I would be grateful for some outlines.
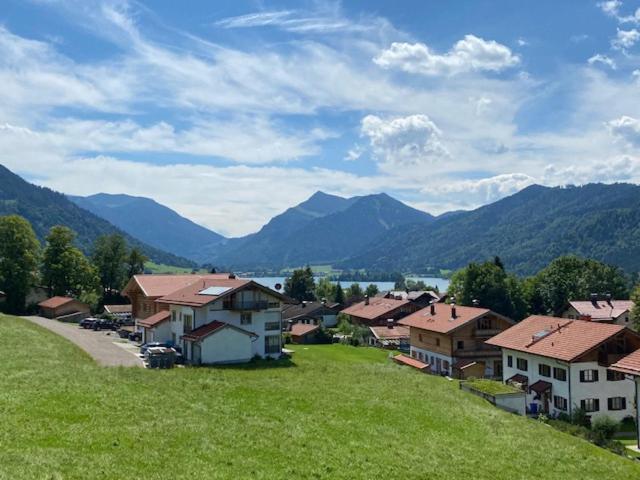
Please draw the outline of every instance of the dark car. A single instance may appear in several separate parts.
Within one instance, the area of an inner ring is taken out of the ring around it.
[[[147,351],[149,348],[156,347],[171,347],[171,345],[167,342],[149,342],[151,343],[146,343],[140,346],[140,354],[144,355]]]
[[[120,338],[127,339],[128,339],[131,333],[128,329],[123,328],[119,328],[121,329],[117,330],[117,334],[118,334]]]
[[[99,319],[94,322],[91,328],[96,331],[101,330],[116,330],[118,329],[118,325],[117,323],[110,320],[104,319]]]
[[[79,326],[85,329],[88,329],[93,328],[94,323],[99,320],[96,318],[92,317],[88,317],[80,321]]]
[[[140,342],[142,339],[142,334],[139,332],[131,332],[133,333],[129,333],[128,338],[130,341],[135,342]]]

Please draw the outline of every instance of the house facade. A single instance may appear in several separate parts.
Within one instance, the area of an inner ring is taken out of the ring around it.
[[[40,314],[44,317],[53,319],[57,318],[73,316],[73,320],[78,321],[89,316],[90,314],[90,306],[76,299],[69,297],[55,296],[39,303]]]
[[[636,410],[635,414],[636,422],[636,438],[638,439],[637,446],[640,450],[640,349],[624,357],[612,365],[611,366],[611,370],[616,372],[625,376],[626,379],[635,383],[635,402]]]
[[[263,358],[277,358],[281,355],[282,341],[282,318],[281,307],[286,298],[277,292],[252,281],[229,276],[225,278],[205,278],[156,300],[169,311],[168,330],[162,330],[167,337],[155,341],[166,341],[181,347],[186,362],[197,365],[204,364],[246,362],[257,356]]]
[[[370,334],[368,338],[369,345],[375,347],[389,349],[396,349],[402,351],[409,351],[410,347],[409,341],[410,339],[410,331],[409,327],[395,324],[396,323],[390,320],[387,326],[373,326],[369,327]]]
[[[352,305],[341,312],[349,317],[350,322],[357,325],[373,326],[377,325],[386,326],[389,319],[398,320],[420,309],[420,307],[407,300],[378,297],[369,298],[367,296],[364,301]]]
[[[304,301],[299,303],[284,305],[282,314],[283,320],[286,324],[306,323],[307,324],[319,325],[325,327],[333,327],[337,325],[337,316],[340,310],[340,304],[314,301]]]
[[[525,392],[528,410],[532,413],[543,413],[553,416],[564,414],[571,415],[576,408],[583,408],[592,419],[605,415],[619,421],[633,413],[634,391],[632,382],[626,381],[624,375],[608,368],[626,354],[640,347],[640,336],[630,330],[618,325],[579,320],[564,319],[553,317],[531,316],[486,342],[502,349],[503,381],[521,386]]]
[[[630,319],[630,314],[634,304],[632,300],[615,300],[608,296],[601,298],[593,293],[590,300],[584,301],[570,301],[561,315],[562,318],[573,319],[579,319],[595,321],[607,323],[612,323],[626,327],[632,328],[632,323]]]
[[[467,378],[471,376],[493,377],[502,375],[502,356],[499,348],[484,343],[489,338],[513,325],[513,321],[488,309],[433,303],[428,307],[420,310],[402,319],[398,323],[410,328],[410,357],[428,364],[432,373],[453,376],[457,378]]]

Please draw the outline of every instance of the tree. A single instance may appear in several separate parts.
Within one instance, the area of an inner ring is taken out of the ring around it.
[[[97,239],[94,245],[93,260],[98,272],[100,283],[104,292],[111,293],[115,291],[119,291],[123,286],[126,280],[127,270],[127,247],[126,242],[120,234],[102,235]]]
[[[346,303],[351,304],[361,301],[364,297],[364,293],[362,289],[358,283],[354,283],[345,291]]]
[[[136,247],[131,249],[127,258],[127,277],[129,279],[135,275],[140,274],[144,272],[144,267],[145,263],[150,259],[143,254],[141,250]],[[214,267],[211,273],[216,273]]]
[[[297,269],[293,271],[292,275],[285,280],[285,286],[284,291],[286,295],[299,301],[310,301],[315,300],[315,296],[314,292],[316,287],[315,282],[311,268],[308,266],[304,269]]]
[[[407,286],[406,280],[404,276],[401,275],[395,282],[394,285],[394,290],[406,290]]]
[[[318,282],[315,289],[315,295],[318,300],[322,300],[326,299],[328,301],[334,299],[335,295],[336,287],[327,277],[322,277]]]
[[[78,297],[84,292],[95,292],[98,285],[98,279],[95,269],[80,250],[73,245],[76,234],[69,228],[62,226],[53,226],[46,239],[46,246],[44,251],[42,269],[42,278],[49,290],[49,295],[70,295]]]
[[[494,265],[495,265],[504,271],[505,269],[504,265],[502,261],[499,256],[495,256],[493,261]]]
[[[26,219],[17,215],[0,217],[0,289],[6,293],[7,297],[5,304],[8,313],[21,313],[24,309],[27,296],[32,285],[36,279],[40,253],[40,245],[30,224]]]
[[[341,285],[339,281],[336,285],[334,297],[334,302],[339,303],[337,304],[343,305],[345,302],[345,295]]]
[[[576,256],[564,256],[556,259],[534,276],[527,287],[528,303],[532,306],[531,313],[560,315],[570,300],[587,299],[591,293],[604,294],[611,294],[613,298],[622,299],[629,298],[628,280],[619,268],[594,260],[581,258]]]
[[[635,330],[640,330],[640,283],[634,289],[630,297],[634,305],[631,310],[630,315]]]
[[[515,320],[520,320],[526,316],[527,307],[521,283],[516,277],[507,273],[493,262],[486,262],[481,264],[473,263],[455,273],[452,277],[448,292],[455,297],[456,302],[462,305],[471,306],[475,303],[482,307],[490,309]]]
[[[378,289],[377,285],[373,284],[369,284],[366,288],[365,293],[368,297],[373,297],[379,293],[379,289]]]

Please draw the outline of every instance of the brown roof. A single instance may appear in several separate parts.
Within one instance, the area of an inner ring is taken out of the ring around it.
[[[132,311],[132,305],[128,304],[124,305],[104,305],[104,310],[108,313],[131,313]]]
[[[205,274],[207,275],[193,274],[176,275],[166,274],[149,274],[135,275],[123,290],[122,294],[127,295],[128,291],[136,285],[140,288],[147,297],[161,297],[174,292],[202,279],[229,279],[229,273],[220,273],[218,274]]]
[[[291,326],[291,332],[290,330],[291,335],[296,336],[303,336],[313,332],[319,329],[321,327],[318,325],[300,323],[296,323]]]
[[[398,363],[410,366],[416,368],[420,370],[425,370],[429,368],[429,364],[420,361],[411,357],[401,354],[394,356],[393,359],[396,363]]]
[[[611,300],[610,302],[604,301],[572,301],[568,303],[581,315],[589,316],[594,320],[612,320],[629,311],[633,308],[634,304],[631,300]]]
[[[541,394],[547,391],[550,391],[552,387],[552,384],[546,381],[542,380],[538,380],[538,381],[534,383],[530,386],[529,387],[530,392],[533,391],[539,394]]]
[[[189,333],[182,336],[183,339],[191,341],[198,341],[203,339],[208,336],[216,333],[221,330],[225,328],[231,328],[247,335],[256,336],[256,334],[224,322],[217,321],[213,321],[194,330]]]
[[[461,306],[455,306],[456,314],[455,318],[452,317],[452,306],[445,304],[433,304],[435,314],[431,315],[431,307],[424,308],[400,320],[398,323],[403,325],[440,333],[448,333],[466,324],[491,312],[491,310],[482,308]]]
[[[306,301],[295,304],[291,304],[284,307],[282,311],[282,316],[283,320],[293,319],[299,317],[308,316],[312,317],[322,312],[322,310],[332,310],[336,312],[338,304],[324,304],[318,301]]]
[[[69,297],[55,296],[50,298],[39,303],[37,306],[45,308],[50,308],[54,309],[66,304],[75,300],[75,299]]]
[[[391,329],[387,326],[375,326],[369,327],[373,335],[378,339],[386,339],[384,340],[397,339],[407,338],[410,336],[409,327],[394,325]]]
[[[500,347],[534,354],[566,361],[571,361],[595,348],[612,337],[625,330],[624,326],[579,320],[570,320],[561,318],[542,316],[531,316],[526,319],[486,341],[486,343]]]
[[[478,362],[473,360],[467,359],[461,359],[452,364],[452,368],[455,369],[459,370],[463,370],[472,366],[478,364]]]
[[[632,375],[636,376],[640,376],[640,349],[624,357],[609,367],[613,370]]]
[[[142,320],[138,320],[138,325],[142,326],[146,328],[151,328],[155,327],[168,320],[171,315],[170,311],[163,310],[147,318]]]
[[[371,297],[368,305],[363,301],[353,305],[342,311],[341,313],[371,320],[381,317],[403,306],[410,304],[409,300],[400,300],[376,297]]]

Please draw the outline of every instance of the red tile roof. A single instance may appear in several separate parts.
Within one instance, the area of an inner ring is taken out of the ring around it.
[[[300,323],[296,323],[291,326],[291,332],[290,330],[291,335],[296,336],[303,336],[315,331],[321,327],[318,325]]]
[[[410,334],[408,327],[395,325],[391,328],[384,326],[373,326],[369,328],[373,335],[378,339],[388,340],[395,339],[409,338]]]
[[[174,275],[168,274],[153,274],[135,275],[123,290],[123,294],[127,294],[130,289],[137,285],[147,297],[161,297],[174,292],[202,279],[229,279],[229,273],[220,273],[218,274],[208,274],[204,275],[196,274]]]
[[[429,364],[420,361],[411,357],[401,354],[396,356],[392,358],[397,363],[402,364],[416,368],[420,370],[426,370],[429,368]]]
[[[132,305],[128,304],[126,305],[104,305],[104,310],[108,313],[131,313],[132,311]]]
[[[438,303],[433,305],[436,314],[431,315],[431,307],[424,308],[398,321],[398,324],[440,333],[448,333],[466,324],[491,312],[490,310],[483,308],[460,306],[455,305],[456,317],[452,317],[452,305]]]
[[[194,330],[189,333],[182,336],[183,339],[191,341],[198,341],[218,332],[225,328],[231,328],[244,334],[252,336],[256,336],[256,334],[224,322],[217,321],[213,321]]]
[[[594,302],[590,301],[572,301],[568,303],[581,315],[589,316],[594,320],[612,320],[629,311],[633,308],[634,303],[629,300],[611,300],[611,302],[603,301],[598,301]]]
[[[640,349],[624,357],[609,367],[613,370],[632,375],[636,376],[640,376]]]
[[[390,313],[403,306],[410,304],[409,300],[400,300],[377,297],[373,297],[369,299],[369,304],[366,304],[365,301],[355,304],[343,310],[342,313],[370,320],[376,319]]]
[[[157,302],[169,304],[195,306],[197,307],[206,305],[218,299],[228,295],[241,288],[249,285],[253,281],[246,279],[240,279],[236,278],[232,279],[226,278],[222,279],[214,278],[216,279],[205,278],[192,283],[178,290],[168,294],[158,299]],[[199,293],[213,287],[220,287],[221,293],[216,295]],[[222,291],[225,288],[229,290]]]
[[[68,303],[74,301],[74,299],[69,297],[55,296],[43,301],[38,304],[39,307],[55,309]]]
[[[561,318],[542,316],[531,316],[526,319],[486,341],[487,344],[509,349],[525,352],[565,361],[571,361],[593,349],[624,330],[624,326],[579,320],[570,320]]]
[[[147,328],[153,328],[170,319],[171,315],[169,311],[163,310],[147,318],[142,320],[138,320],[138,325]]]

